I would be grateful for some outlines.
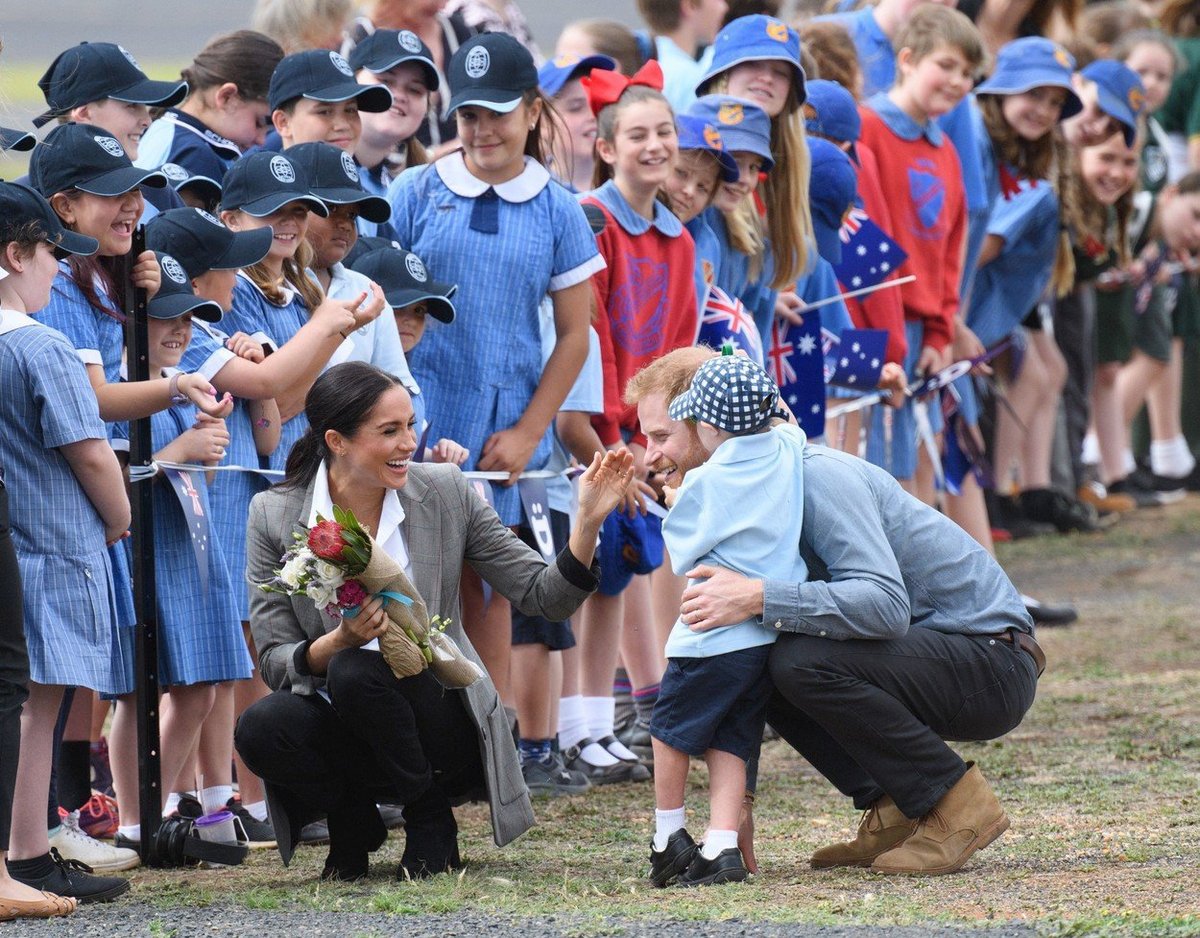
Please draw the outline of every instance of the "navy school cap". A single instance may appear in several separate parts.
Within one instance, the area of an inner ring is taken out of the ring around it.
[[[0,151],[27,151],[32,149],[36,143],[36,138],[28,132],[4,127],[0,127]]]
[[[857,192],[857,177],[849,158],[837,145],[819,137],[807,137],[811,160],[811,171],[809,183],[809,194],[814,234],[820,256],[832,264],[841,263],[842,257],[839,233],[846,211],[854,202]]]
[[[360,235],[356,240],[354,245],[347,254],[343,261],[344,266],[353,269],[358,259],[371,252],[382,250],[392,250],[399,251],[403,249],[399,241],[389,238],[377,236],[366,236]]]
[[[183,165],[171,162],[165,162],[159,167],[159,171],[165,176],[169,185],[177,192],[191,190],[202,199],[206,205],[215,205],[219,203],[222,191],[221,183],[208,176],[192,173]]]
[[[324,102],[340,102],[355,98],[360,110],[368,112],[383,112],[390,109],[392,102],[390,91],[384,85],[363,85],[356,82],[350,64],[338,52],[321,49],[311,49],[284,56],[272,74],[268,94],[268,105],[273,112],[292,100],[301,97]]]
[[[716,94],[699,97],[687,110],[688,115],[700,118],[716,126],[724,147],[729,153],[746,152],[755,154],[763,160],[763,170],[769,172],[774,165],[770,144],[771,138],[771,121],[766,112],[756,104],[737,97]]]
[[[104,42],[84,42],[61,53],[52,63],[38,82],[49,109],[34,119],[34,125],[39,127],[77,107],[107,98],[129,103],[169,107],[181,102],[188,93],[188,82],[155,81],[148,78],[130,53],[120,45]]]
[[[146,226],[146,245],[151,249],[169,254],[178,260],[190,278],[199,276],[210,270],[227,270],[248,267],[263,259],[270,250],[273,235],[270,226],[246,231],[235,231],[226,227],[215,217],[202,209],[192,208],[177,208],[158,214]]]
[[[238,159],[227,171],[223,181],[221,210],[239,210],[256,217],[267,217],[290,203],[298,201],[305,203],[316,214],[327,218],[328,208],[311,192],[306,176],[284,155],[267,151],[259,151]]]
[[[175,319],[190,311],[196,318],[215,323],[222,318],[222,309],[216,302],[196,296],[189,277],[181,263],[169,254],[155,251],[160,269],[161,281],[159,289],[147,304],[147,314],[152,318],[162,320]]]
[[[139,186],[163,187],[168,183],[162,172],[135,167],[117,140],[102,128],[90,124],[68,123],[55,127],[33,151],[30,163],[30,184],[47,197],[59,192],[74,189],[101,196],[122,195]]]
[[[447,69],[447,79],[451,93],[449,108],[450,114],[460,107],[472,105],[503,113],[514,110],[527,92],[538,87],[538,74],[531,53],[513,37],[505,33],[484,33],[472,37],[454,52]]]
[[[307,142],[291,146],[283,152],[307,180],[310,192],[328,205],[356,205],[362,217],[378,225],[390,221],[392,207],[384,198],[367,193],[363,188],[358,173],[358,168],[350,154],[326,142]]]
[[[725,182],[736,182],[740,174],[736,160],[725,147],[723,139],[717,127],[700,117],[682,113],[676,120],[678,131],[678,147],[679,151],[690,150],[700,150],[710,153],[716,160],[719,166],[719,180]]]
[[[1083,68],[1079,74],[1097,84],[1098,102],[1101,109],[1120,123],[1127,146],[1132,146],[1136,138],[1138,120],[1146,106],[1145,90],[1138,75],[1121,62],[1109,59],[1098,59]]]
[[[357,44],[350,54],[349,64],[353,72],[365,69],[377,74],[387,71],[401,64],[412,63],[421,67],[424,73],[426,85],[431,90],[437,89],[441,79],[430,50],[416,34],[409,30],[377,29]]]
[[[441,283],[433,280],[423,262],[417,255],[402,249],[385,248],[361,255],[355,259],[352,268],[380,285],[389,305],[396,309],[420,302],[426,303],[427,313],[445,324],[452,322],[455,316],[455,308],[450,299],[457,290],[457,285]]]
[[[57,254],[68,253],[82,255],[92,255],[98,250],[99,244],[97,240],[65,228],[45,197],[33,188],[16,183],[0,181],[0,240],[7,232],[34,222],[41,228],[42,238],[54,248]]]
[[[558,56],[545,62],[538,71],[538,84],[544,94],[551,97],[557,94],[565,84],[573,79],[587,74],[593,69],[613,71],[617,70],[616,61],[607,55],[595,54],[582,57],[572,54]]]

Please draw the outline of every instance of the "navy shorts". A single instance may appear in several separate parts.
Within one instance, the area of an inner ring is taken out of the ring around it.
[[[569,621],[553,621],[537,615],[526,615],[513,606],[511,616],[513,645],[541,644],[553,651],[571,648],[577,644]],[[566,547],[569,539],[569,518],[566,513],[550,510],[551,531],[554,539],[556,553]],[[531,529],[523,524],[516,530],[520,539],[535,550],[538,549]]]
[[[691,756],[701,756],[711,748],[747,759],[757,754],[762,740],[766,709],[772,686],[767,664],[772,645],[767,644],[709,657],[669,658],[650,723],[651,735],[675,749]]]

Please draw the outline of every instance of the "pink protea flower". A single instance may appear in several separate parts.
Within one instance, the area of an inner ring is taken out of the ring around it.
[[[340,561],[346,544],[342,531],[342,526],[335,521],[321,520],[309,532],[307,542],[308,546],[317,557],[329,561]]]

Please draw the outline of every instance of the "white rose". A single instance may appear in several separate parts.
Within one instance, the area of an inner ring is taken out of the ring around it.
[[[285,585],[291,589],[298,589],[301,585],[301,578],[305,571],[302,557],[293,557],[284,566],[280,571],[279,578]]]
[[[344,583],[344,578],[339,567],[325,560],[317,560],[315,567],[315,574],[322,584],[335,590]]]
[[[309,583],[306,589],[306,594],[313,601],[317,608],[322,610],[334,600],[335,596],[335,591],[328,588],[318,582],[314,581]]]

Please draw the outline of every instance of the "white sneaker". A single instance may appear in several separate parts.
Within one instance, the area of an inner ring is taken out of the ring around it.
[[[78,827],[78,811],[67,814],[55,834],[49,838],[49,846],[57,850],[64,859],[79,861],[98,873],[116,872],[135,868],[141,863],[136,850],[111,846],[84,834]]]

